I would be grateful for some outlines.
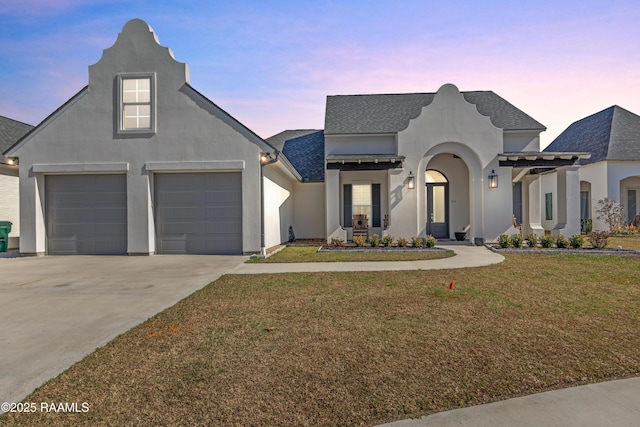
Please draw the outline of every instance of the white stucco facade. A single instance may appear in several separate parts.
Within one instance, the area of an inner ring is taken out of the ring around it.
[[[636,192],[638,198],[640,198],[640,161],[636,160],[622,161],[616,161],[608,160],[585,165],[580,167],[580,179],[581,191],[585,191],[589,193],[590,214],[590,218],[593,222],[593,230],[608,230],[608,225],[603,221],[598,219],[598,201],[607,198],[615,200],[621,203],[625,208],[625,215],[629,220],[627,211],[630,204],[628,198],[630,190]],[[636,214],[640,214],[640,209],[636,206]]]
[[[213,196],[206,183],[199,190],[185,189],[183,194],[157,184],[170,175],[200,174],[215,183],[216,175],[230,181],[234,193],[221,184],[215,200],[228,207],[225,213],[213,205],[202,208],[217,212],[198,226],[224,235],[225,224],[240,237],[238,253],[258,253],[288,240],[291,227],[297,239],[353,239],[355,211],[367,213],[367,234],[409,239],[431,234],[441,239],[454,239],[459,232],[471,243],[494,241],[502,234],[528,233],[572,236],[580,232],[581,192],[590,192],[591,217],[595,220],[595,202],[609,196],[625,202],[636,188],[640,199],[638,162],[601,162],[578,168],[576,153],[540,153],[540,134],[545,127],[490,91],[461,92],[453,84],[445,84],[434,94],[336,96],[330,115],[328,99],[327,117],[333,124],[331,131],[284,131],[289,137],[265,141],[190,86],[188,66],[175,60],[170,50],[160,45],[153,31],[143,20],[129,20],[113,46],[105,50],[99,62],[89,67],[89,84],[5,154],[19,158],[19,219],[9,203],[0,206],[0,213],[14,222],[14,234],[20,228],[20,251],[25,254],[47,254],[52,229],[58,226],[51,211],[50,176],[118,175],[124,178],[126,198],[126,253],[150,255],[159,252],[161,212],[181,209],[160,204],[160,194],[176,201],[190,197],[199,202]],[[148,126],[132,130],[126,127],[124,83],[126,79],[150,81]],[[16,170],[0,175],[0,197],[17,197]],[[496,178],[499,185],[490,186],[489,177]],[[352,105],[363,107],[355,116]],[[182,208],[185,219],[190,208]]]
[[[388,215],[388,226],[383,230],[370,224],[369,233],[408,238],[430,234],[428,192],[425,171],[436,170],[446,177],[446,232],[438,238],[453,239],[456,232],[465,232],[467,240],[474,242],[493,241],[501,234],[514,234],[513,189],[516,182],[522,184],[523,229],[540,235],[547,231],[559,234],[576,234],[579,230],[579,184],[577,168],[562,168],[557,171],[562,178],[553,180],[538,174],[530,175],[531,167],[501,166],[500,153],[530,153],[539,151],[539,130],[507,130],[496,127],[488,117],[479,113],[476,105],[468,102],[455,86],[449,84],[441,87],[430,104],[424,106],[418,116],[411,119],[405,128],[393,135],[333,135],[327,137],[326,151],[338,168],[325,170],[327,239],[334,237],[350,240],[352,231],[343,206],[345,184],[362,182],[381,183],[382,194],[380,206],[383,215]],[[380,166],[378,170],[352,170],[339,164],[341,159],[351,160],[347,156],[371,157],[379,165],[390,155],[401,159],[401,167]],[[569,202],[554,206],[554,220],[544,220],[541,199],[548,187],[554,187],[550,191],[557,198],[559,193]],[[489,188],[488,175],[497,174],[499,185],[495,188]],[[408,184],[410,175],[415,177],[415,188],[411,189]]]
[[[126,176],[127,208],[127,254],[153,254],[156,249],[154,217],[154,175],[158,173],[199,172],[237,172],[241,174],[242,188],[242,252],[249,253],[260,251],[260,185],[260,152],[273,150],[266,143],[218,107],[189,86],[189,73],[186,64],[177,62],[169,49],[158,44],[156,36],[147,24],[140,20],[132,20],[125,25],[114,46],[105,50],[99,62],[89,68],[89,85],[58,110],[8,154],[20,157],[20,221],[22,228],[20,251],[25,254],[42,254],[46,253],[45,176],[55,174],[122,174]],[[153,86],[153,129],[147,132],[122,132],[118,126],[118,78],[128,75],[152,76]]]

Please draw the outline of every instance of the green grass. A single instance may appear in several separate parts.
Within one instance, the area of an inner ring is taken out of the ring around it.
[[[615,248],[621,245],[624,249],[635,250],[640,251],[640,235],[635,235],[633,236],[626,236],[622,237],[616,236],[609,238],[608,245],[607,247],[611,248]]]
[[[431,252],[425,251],[417,251],[397,252],[380,250],[376,252],[350,251],[352,250],[318,252],[318,247],[312,246],[289,246],[267,258],[253,258],[247,261],[249,263],[292,263],[315,262],[347,262],[406,261],[438,259],[450,257],[456,255],[451,251],[440,250]]]
[[[89,402],[91,411],[83,414],[41,413],[4,415],[0,425],[371,425],[568,386],[640,375],[640,256],[505,254],[506,262],[486,267],[452,270],[254,275],[227,275],[112,341],[27,397],[26,402]],[[447,287],[452,278],[456,281],[452,291]]]

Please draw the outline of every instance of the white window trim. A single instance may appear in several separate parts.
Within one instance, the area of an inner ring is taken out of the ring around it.
[[[117,75],[117,133],[129,135],[132,134],[139,134],[143,135],[148,134],[156,134],[156,82],[155,73],[122,73]],[[143,79],[145,78],[150,79],[150,102],[151,106],[150,110],[150,128],[144,129],[124,129],[124,122],[123,79]]]

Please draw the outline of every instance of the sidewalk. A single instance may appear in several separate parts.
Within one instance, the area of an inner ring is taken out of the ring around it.
[[[432,260],[410,261],[368,262],[329,262],[307,263],[260,263],[252,264],[243,263],[230,273],[237,274],[253,274],[299,272],[317,272],[330,271],[335,272],[358,271],[391,271],[414,270],[449,269],[484,266],[499,263],[505,260],[503,256],[493,252],[484,247],[475,246],[438,244],[438,247],[452,249],[457,255],[452,257]]]
[[[450,427],[456,426],[491,427],[512,426],[527,427],[531,426],[560,427],[635,427],[640,426],[640,377],[587,385],[536,394],[493,403],[438,413],[417,419],[398,421],[383,425],[379,427]]]

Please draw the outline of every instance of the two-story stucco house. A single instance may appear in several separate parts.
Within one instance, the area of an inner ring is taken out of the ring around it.
[[[89,67],[89,84],[8,150],[4,156],[20,159],[21,253],[29,254],[255,253],[287,240],[290,227],[298,238],[351,239],[354,232],[408,238],[430,234],[445,240],[464,230],[466,239],[475,243],[494,240],[502,233],[515,233],[514,224],[522,225],[522,232],[576,234],[580,229],[578,160],[590,156],[584,152],[540,152],[539,136],[545,127],[492,91],[461,92],[449,83],[434,93],[328,96],[324,130],[289,130],[263,140],[191,86],[187,65],[176,61],[169,49],[160,45],[152,29],[142,20],[128,21],[113,46],[105,50],[99,62]],[[556,173],[553,224],[544,222],[542,175]]]

